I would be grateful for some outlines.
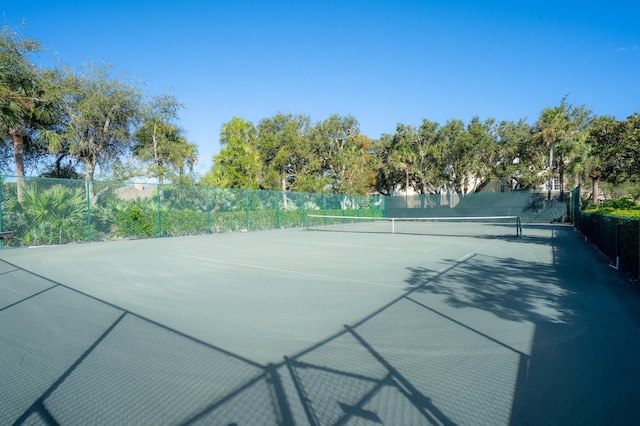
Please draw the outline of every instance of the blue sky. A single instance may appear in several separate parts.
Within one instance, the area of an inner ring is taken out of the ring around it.
[[[587,2],[583,1],[373,1],[192,1],[120,1],[43,1],[13,0],[0,3],[4,24],[19,27],[24,19],[23,34],[39,39],[48,50],[37,59],[47,65],[56,56],[64,63],[77,67],[88,61],[105,62],[144,81],[148,96],[170,92],[186,105],[179,118],[188,140],[198,146],[200,159],[198,171],[203,174],[211,167],[213,155],[218,152],[220,127],[235,115],[256,123],[279,112],[308,115],[314,123],[335,114],[352,115],[360,122],[360,131],[374,140],[384,133],[393,133],[398,123],[417,125],[425,118],[443,124],[452,118],[467,121],[476,114],[482,119],[517,120],[521,117],[534,124],[542,108],[558,105],[565,94],[571,103],[588,106],[596,115],[610,115],[622,120],[640,109],[640,1]]]

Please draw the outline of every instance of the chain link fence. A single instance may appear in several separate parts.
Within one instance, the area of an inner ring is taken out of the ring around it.
[[[45,245],[189,235],[297,227],[303,227],[308,213],[330,215],[382,217],[384,210],[383,197],[283,192],[220,188],[201,186],[148,184],[39,178],[17,178],[5,175],[2,179],[0,230],[13,231],[13,237],[3,242],[4,247]]]
[[[634,280],[640,279],[640,220],[583,212],[581,206],[580,187],[578,186],[572,191],[572,217],[575,228],[598,247],[602,253],[610,259],[612,267],[628,273]]]

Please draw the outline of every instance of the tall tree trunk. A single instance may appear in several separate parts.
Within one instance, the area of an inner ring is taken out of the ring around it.
[[[93,181],[95,170],[96,162],[91,159],[84,159],[85,173],[85,178],[89,183],[89,193],[88,195],[90,200],[94,201],[93,198],[94,191],[93,186]]]
[[[554,174],[553,171],[554,143],[552,142],[549,146],[550,151],[549,152],[549,174],[548,189],[548,193],[547,202],[551,202],[552,189],[553,177]]]
[[[159,184],[162,185],[163,183],[164,174],[163,163],[161,160],[157,160],[157,171],[158,169],[157,175]]]
[[[592,203],[596,204],[598,203],[599,181],[601,174],[600,172],[593,172],[589,174],[592,181]]]
[[[24,139],[26,132],[24,128],[13,128],[9,133],[13,141],[14,149],[15,167],[15,171],[17,179],[17,197],[19,202],[22,202],[24,198],[23,193],[25,183],[24,176]]]
[[[408,193],[409,185],[409,164],[410,163],[406,162],[405,167],[405,178],[406,180],[405,193],[409,194]]]
[[[281,181],[283,198],[283,208],[286,209],[287,207],[286,185],[286,174],[283,174]]]
[[[565,166],[564,168],[564,163],[561,159],[558,169],[559,176],[560,192],[559,200],[562,201],[564,200],[564,172]]]

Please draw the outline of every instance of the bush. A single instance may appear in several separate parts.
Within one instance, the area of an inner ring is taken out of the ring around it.
[[[136,201],[116,214],[116,226],[117,234],[122,237],[131,237],[146,238],[154,235],[154,228],[151,216],[155,213],[143,209],[140,201]]]
[[[87,241],[88,236],[87,219],[87,197],[83,186],[72,187],[55,184],[48,187],[33,185],[27,182],[22,189],[22,199],[18,199],[17,192],[17,186],[13,184],[7,195],[3,197],[3,210],[12,212],[6,216],[3,227],[14,230],[14,238],[9,241],[10,245],[39,245],[62,244]]]
[[[630,198],[623,198],[612,200],[608,200],[604,202],[600,206],[591,205],[584,209],[585,212],[618,217],[640,219],[640,206],[637,204]]]

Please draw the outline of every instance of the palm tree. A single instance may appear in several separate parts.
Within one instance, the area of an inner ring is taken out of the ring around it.
[[[30,62],[27,56],[32,53],[40,50],[40,45],[36,40],[22,39],[4,28],[0,35],[0,133],[2,137],[11,139],[13,143],[13,153],[15,161],[15,173],[18,178],[18,199],[22,201],[22,192],[24,184],[24,155],[26,146],[33,131],[42,129],[54,123],[55,109],[55,104],[46,93],[42,83],[43,73]]]
[[[546,148],[549,149],[549,162],[548,164],[549,170],[552,174],[554,167],[554,148],[557,142],[561,140],[565,135],[568,125],[569,120],[565,110],[562,106],[543,109],[536,125],[538,137]]]
[[[18,125],[20,121],[20,117],[22,117],[29,106],[27,100],[9,86],[9,79],[7,70],[0,68],[0,120],[5,128],[12,128]]]
[[[197,162],[197,149],[195,145],[189,143],[182,135],[182,130],[169,122],[147,122],[136,134],[136,141],[133,147],[133,152],[144,162],[149,163],[145,174],[149,177],[156,177],[161,185],[166,178],[176,174],[177,178],[171,179],[176,183],[184,183],[185,173],[185,168],[192,169]]]
[[[592,116],[591,111],[582,106],[575,107],[567,102],[566,97],[561,100],[560,106],[543,109],[536,125],[536,132],[533,138],[542,142],[543,146],[549,149],[549,162],[548,166],[550,175],[552,178],[555,169],[554,165],[556,161],[554,150],[559,143],[563,143],[560,157],[558,160],[558,171],[562,191],[564,182],[565,161],[565,157],[571,150],[576,138],[580,138],[592,120]]]
[[[415,149],[416,141],[420,136],[414,127],[398,123],[396,131],[392,139],[392,150],[389,156],[388,161],[389,165],[399,171],[404,175],[404,185],[405,195],[407,195],[410,187],[412,187],[414,170],[414,166],[419,158],[419,152]]]

